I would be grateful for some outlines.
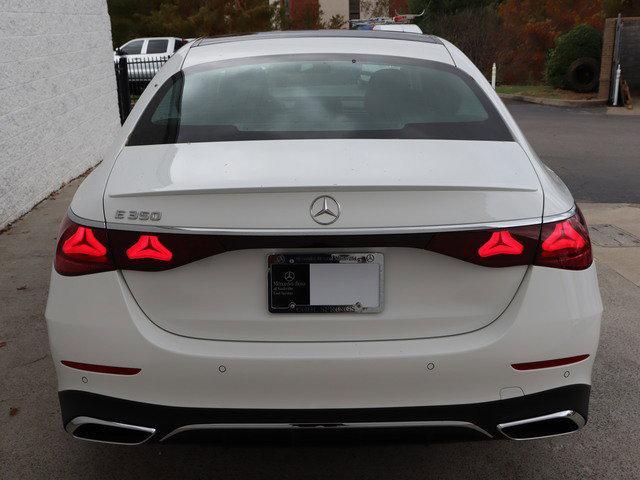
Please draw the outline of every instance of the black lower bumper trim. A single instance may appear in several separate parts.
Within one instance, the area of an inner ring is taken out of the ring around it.
[[[282,424],[336,426],[343,424],[386,422],[463,422],[477,426],[496,438],[504,438],[495,428],[498,424],[545,415],[559,411],[573,410],[587,420],[590,389],[590,385],[576,384],[529,395],[503,400],[471,404],[432,406],[341,409],[233,409],[172,407],[131,401],[80,391],[69,390],[59,392],[64,427],[76,417],[88,417],[108,421],[155,428],[157,432],[150,441],[158,441],[177,429],[189,425],[216,424]],[[447,429],[469,433],[474,433],[469,429]]]

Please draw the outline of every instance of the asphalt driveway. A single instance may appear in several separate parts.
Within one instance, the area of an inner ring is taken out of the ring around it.
[[[509,102],[508,107],[539,156],[560,176],[570,189],[577,201],[640,203],[640,174],[638,169],[640,154],[640,116],[607,116],[604,108],[566,108],[529,104],[518,102]]]
[[[77,180],[43,203],[0,236],[0,479],[106,478],[112,479],[213,478],[248,479],[331,478],[421,479],[430,478],[558,478],[569,479],[600,478],[639,478],[640,436],[638,395],[640,390],[640,266],[640,247],[595,247],[605,311],[600,349],[596,360],[589,425],[576,435],[528,442],[485,442],[424,445],[347,446],[237,446],[151,445],[132,448],[74,441],[61,430],[54,375],[43,317],[52,252],[59,223],[78,184]],[[591,223],[612,223],[640,238],[640,206],[613,202],[639,202],[640,170],[631,167],[633,158],[637,160],[639,123],[633,136],[627,124],[602,127],[619,136],[609,140],[617,145],[636,145],[617,150],[624,159],[603,160],[597,153],[606,149],[601,141],[579,128],[585,117],[598,124],[608,120],[596,112],[553,110],[545,117],[544,106],[511,105],[537,150],[570,184],[573,177],[578,199],[601,202],[582,206]],[[552,125],[577,125],[570,138]],[[608,172],[622,167],[623,173]]]

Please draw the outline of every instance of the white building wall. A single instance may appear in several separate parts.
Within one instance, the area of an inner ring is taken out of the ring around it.
[[[349,0],[320,0],[319,2],[323,15],[322,20],[328,24],[332,17],[336,15],[340,15],[344,18],[345,22],[342,26],[342,28],[348,28],[349,12]]]
[[[106,0],[0,0],[0,229],[26,212],[52,192],[98,163],[119,126],[119,119],[110,26]]]

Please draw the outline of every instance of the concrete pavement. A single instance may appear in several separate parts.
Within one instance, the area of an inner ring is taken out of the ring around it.
[[[592,232],[594,254],[601,264],[605,264],[614,269],[617,273],[640,288],[640,205],[632,204],[616,204],[582,203],[581,208],[593,230],[599,226],[613,226],[620,230],[615,233],[626,236],[619,241],[620,246],[613,246],[606,238],[602,239]],[[611,228],[604,231],[611,232]]]

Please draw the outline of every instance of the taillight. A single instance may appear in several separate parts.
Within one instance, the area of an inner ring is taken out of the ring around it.
[[[173,256],[172,252],[163,245],[158,238],[158,236],[152,235],[140,235],[140,236],[137,242],[127,249],[126,254],[128,258],[132,260],[145,259],[149,259],[167,262],[171,260]]]
[[[73,222],[69,218],[65,218],[60,229],[54,263],[55,270],[61,275],[74,276],[114,270],[115,268],[109,256],[106,229],[80,225]]]
[[[427,247],[428,250],[454,257],[466,261],[488,267],[502,267],[522,265],[535,265],[562,269],[579,270],[588,268],[592,262],[592,254],[587,225],[579,209],[569,218],[560,221],[528,226],[500,229],[436,233]]]
[[[470,230],[429,234],[364,235],[274,236],[210,235],[179,233],[153,233],[122,230],[108,230],[75,224],[68,219],[63,223],[56,252],[55,269],[63,275],[80,275],[118,269],[126,270],[157,271],[170,269],[225,252],[248,249],[284,249],[321,248],[329,251],[336,248],[395,247],[420,248],[486,267],[494,268],[531,265],[574,270],[587,269],[592,263],[591,246],[585,220],[578,209],[573,217],[550,223],[482,230]]]
[[[582,270],[588,268],[592,263],[592,251],[586,221],[578,208],[576,212],[571,218],[542,225],[540,245],[535,260],[534,265],[573,270]]]
[[[196,261],[200,259],[222,253],[227,250],[221,244],[216,236],[193,234],[153,233],[119,230],[109,230],[108,234],[111,250],[116,268],[124,270],[153,271],[167,270]]]
[[[481,257],[490,257],[498,255],[518,255],[523,254],[524,246],[519,242],[506,230],[493,232],[489,240],[478,249],[478,255]]]
[[[436,233],[428,245],[426,249],[442,254],[487,267],[493,268],[533,264],[540,235],[540,225],[521,226],[499,229]]]

